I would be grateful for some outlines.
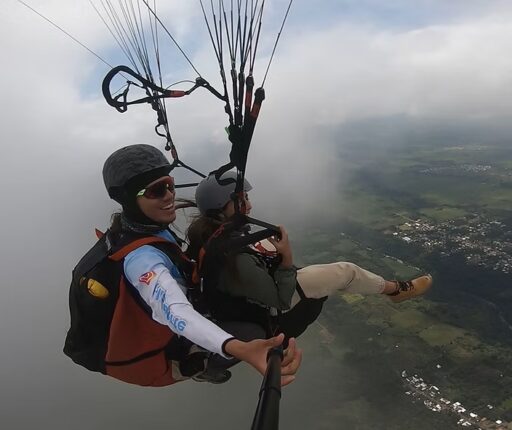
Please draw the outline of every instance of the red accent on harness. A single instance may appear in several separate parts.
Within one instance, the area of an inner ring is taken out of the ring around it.
[[[165,92],[165,96],[173,98],[182,97],[188,94],[183,90],[169,90]]]
[[[258,242],[252,245],[256,251],[258,251],[260,254],[268,256],[275,256],[277,255],[277,251],[270,250],[264,247],[261,243],[262,242]]]
[[[166,358],[163,350],[175,334],[167,327],[153,320],[141,307],[127,290],[124,278],[122,276],[119,287],[119,295],[114,312],[110,328],[109,337],[105,359],[107,375],[126,382],[144,386],[165,386],[178,382],[173,378],[171,364]],[[108,362],[118,362],[129,361],[150,351],[158,350],[162,350],[154,355],[128,364],[112,365]]]
[[[225,224],[221,224],[214,232],[210,237],[206,243],[206,244],[201,247],[198,254],[197,263],[194,268],[192,275],[192,282],[197,285],[201,282],[201,278],[200,274],[203,264],[204,258],[206,254],[206,248],[210,242],[214,239],[218,237],[223,233],[225,228]]]

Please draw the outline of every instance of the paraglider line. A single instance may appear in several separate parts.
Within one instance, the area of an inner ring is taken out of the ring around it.
[[[66,35],[93,55],[105,64],[111,68],[113,68],[113,66],[81,42],[61,27],[46,17],[26,3],[21,0],[16,0],[20,3],[45,20]]]
[[[136,65],[127,48],[127,47],[122,44],[120,39],[115,35],[113,31],[109,26],[106,21],[101,14],[94,3],[90,0],[89,1],[90,5],[91,5],[108,30],[123,52],[124,52],[128,59],[134,67],[136,69],[137,69]],[[101,5],[105,8],[103,4]],[[108,12],[107,10],[107,14],[108,16]]]
[[[273,49],[264,77],[261,87],[263,87],[265,83],[269,69],[273,59],[277,46],[288,15],[290,9],[293,2],[293,0],[290,0],[287,10],[280,29],[275,43]]]
[[[153,15],[158,22],[162,27],[167,34],[171,39],[176,46],[183,55],[193,69],[197,74],[200,78],[202,76],[201,75],[189,58],[175,39],[172,35],[167,29],[160,19],[153,10],[147,2],[146,0],[142,0],[148,9]]]

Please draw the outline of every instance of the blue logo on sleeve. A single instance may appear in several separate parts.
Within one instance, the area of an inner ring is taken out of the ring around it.
[[[158,285],[156,285],[153,291],[153,296],[156,300],[160,302],[161,307],[166,318],[170,325],[172,325],[177,331],[182,332],[185,330],[187,323],[185,320],[181,319],[172,313],[169,305],[166,301],[166,292],[163,288]]]

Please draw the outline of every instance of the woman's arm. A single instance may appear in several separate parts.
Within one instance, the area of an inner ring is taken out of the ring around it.
[[[128,281],[133,285],[144,301],[151,309],[153,319],[161,324],[168,326],[175,333],[185,337],[194,343],[208,350],[226,357],[223,347],[227,340],[232,339],[233,337],[197,312],[189,302],[182,288],[172,276],[164,258],[157,249],[144,251],[146,252],[133,252],[126,257],[124,264],[124,272]]]

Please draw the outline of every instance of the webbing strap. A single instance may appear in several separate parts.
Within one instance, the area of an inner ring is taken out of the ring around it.
[[[260,241],[276,234],[275,230],[269,228],[237,237],[228,238],[225,236],[238,228],[238,223],[231,221],[220,225],[218,229],[212,234],[204,246],[200,249],[196,267],[193,276],[194,282],[198,282],[205,271],[205,262],[210,254],[221,255],[228,250],[234,252],[246,246]]]
[[[155,243],[170,242],[163,238],[155,236],[151,236],[138,239],[133,241],[121,248],[117,251],[108,257],[110,259],[117,262],[123,259],[127,255],[131,252],[140,247],[148,244]]]
[[[192,282],[198,285],[201,281],[203,270],[203,264],[205,260],[206,256],[206,251],[211,245],[213,239],[217,238],[224,232],[226,223],[220,225],[210,237],[207,242],[203,245],[199,251],[198,257],[197,259],[197,263],[194,268],[192,276]]]
[[[201,276],[200,271],[202,271],[203,262],[205,257],[206,251],[204,247],[202,247],[199,252],[198,258],[198,262],[195,266],[192,275],[192,282],[198,286],[201,282]]]

